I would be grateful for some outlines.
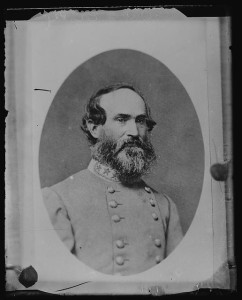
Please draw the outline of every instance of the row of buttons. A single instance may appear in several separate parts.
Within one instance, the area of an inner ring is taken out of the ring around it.
[[[117,256],[115,259],[116,263],[119,265],[123,265],[125,260],[122,256]],[[160,255],[157,255],[155,258],[155,260],[157,264],[161,262],[162,259]]]
[[[110,185],[107,189],[109,193],[114,193],[115,191],[115,189],[111,186]],[[151,193],[151,188],[147,187],[143,188],[145,189],[147,193]]]
[[[117,208],[119,204],[120,205],[122,205],[118,203],[114,200],[110,200],[112,201],[109,201],[109,206],[112,208]],[[155,201],[151,198],[150,197],[149,201],[151,205],[151,206],[155,207]]]
[[[110,200],[112,201],[109,201],[109,206],[112,208],[117,208],[119,204],[114,200]],[[117,223],[118,222],[123,218],[117,215],[114,215],[111,217],[113,221]],[[107,189],[109,193],[114,193],[115,191],[113,187],[111,186],[110,185]],[[155,201],[151,198],[150,197],[149,201],[151,205],[151,206],[155,207]],[[158,219],[158,217],[156,213],[154,213],[156,212],[152,213],[152,216],[155,221],[159,220]],[[148,192],[146,193],[151,193],[151,189],[149,187],[145,187],[145,190]]]
[[[126,243],[122,240],[117,240],[116,243],[117,248],[124,248],[125,244],[128,244]],[[159,239],[155,239],[155,241],[154,242],[157,247],[161,247],[161,240]]]
[[[155,207],[155,201],[151,198],[150,197],[149,201],[151,205],[151,206]],[[151,189],[149,187],[145,187],[145,189],[147,193],[151,193]],[[155,219],[153,220],[158,220],[158,218],[156,214],[154,213],[153,212],[152,217]]]
[[[124,217],[120,217],[119,215],[114,215],[110,218],[116,223],[120,222],[121,219],[124,219]],[[159,219],[156,213],[152,213],[152,216],[155,221],[157,221]]]
[[[151,198],[150,197],[149,201],[151,205],[151,206],[155,207],[155,201]],[[156,213],[152,213],[152,216],[155,221],[159,220],[158,219],[158,217]],[[145,189],[147,193],[151,193],[151,189],[149,187],[145,187]]]
[[[114,200],[112,200],[108,203],[111,208],[117,208],[119,204]],[[113,215],[111,218],[113,221],[117,223],[118,222],[122,219],[121,217],[117,215]],[[107,189],[109,193],[114,193],[115,191],[113,187],[109,186]]]
[[[112,208],[116,208],[119,204],[115,200],[111,200],[109,203],[109,206]],[[107,189],[110,194],[111,192],[111,194],[115,192],[114,188],[111,186],[110,185]],[[155,207],[155,201],[151,198],[150,197],[149,201],[151,205],[151,206]],[[149,187],[145,187],[145,190],[149,193],[151,193],[151,189]]]
[[[118,255],[120,256],[116,256],[115,260],[116,264],[121,266],[122,265],[124,264],[125,260],[122,256]],[[122,240],[117,240],[115,243],[117,248],[121,249],[125,247],[125,242]],[[114,215],[110,218],[116,223],[119,222],[119,221],[124,218],[118,215]],[[114,200],[110,200],[112,201],[109,201],[109,206],[112,208],[117,208],[119,204]],[[157,247],[161,247],[161,241],[160,239],[156,239],[155,238],[154,243]],[[109,186],[107,189],[110,194],[113,194],[115,191],[113,187]],[[157,255],[155,258],[156,263],[160,263],[162,259],[161,260],[161,256]],[[151,206],[155,207],[155,202],[151,197],[149,200]],[[158,219],[158,217],[156,213],[152,213],[152,216],[155,221],[159,220]],[[149,187],[145,187],[145,191],[150,194],[151,193],[151,189]]]
[[[116,256],[115,261],[117,265],[123,265],[125,260],[124,259],[122,256]],[[120,240],[117,240],[115,243],[117,248],[121,249],[125,247],[124,241]],[[118,207],[118,203],[114,200],[112,200],[108,203],[111,208],[116,208]],[[117,223],[118,222],[121,220],[121,217],[117,215],[113,215],[111,218],[113,221]],[[109,186],[107,189],[110,194],[114,193],[115,191],[113,187]]]

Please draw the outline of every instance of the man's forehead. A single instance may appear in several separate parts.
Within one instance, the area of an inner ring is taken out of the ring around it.
[[[143,98],[134,91],[130,89],[126,88],[123,88],[116,90],[102,96],[100,100],[100,105],[104,108],[107,113],[116,114],[127,114],[134,115],[145,114],[145,104]]]

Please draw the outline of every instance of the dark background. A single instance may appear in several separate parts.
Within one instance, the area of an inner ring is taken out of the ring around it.
[[[39,152],[39,166],[41,187],[50,186],[87,167],[90,160],[90,151],[85,137],[80,128],[84,107],[90,96],[101,87],[118,82],[125,82],[133,84],[142,92],[148,104],[151,108],[152,117],[158,124],[152,132],[152,139],[158,158],[157,164],[145,181],[158,191],[162,191],[170,196],[176,204],[179,212],[184,233],[189,228],[197,208],[202,189],[204,172],[204,148],[200,125],[195,109],[189,96],[180,82],[176,77],[166,66],[156,59],[148,55],[138,51],[126,49],[118,49],[104,52],[90,59],[75,69],[64,82],[56,94],[48,112],[42,133]]]

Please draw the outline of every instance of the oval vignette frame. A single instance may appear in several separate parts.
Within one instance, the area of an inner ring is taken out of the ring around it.
[[[110,84],[121,82],[132,84],[141,91],[150,107],[152,117],[158,123],[152,133],[151,140],[155,148],[158,158],[157,163],[150,175],[143,179],[155,189],[169,195],[177,206],[184,235],[190,226],[196,212],[199,202],[203,185],[204,171],[204,145],[199,120],[193,104],[187,92],[179,80],[163,63],[149,55],[136,50],[126,49],[117,49],[103,52],[89,59],[76,68],[66,79],[57,92],[48,111],[42,130],[39,152],[39,171],[41,188],[53,185],[61,181],[87,167],[91,158],[88,144],[85,136],[81,131],[80,126],[86,103],[92,94],[101,88]]]

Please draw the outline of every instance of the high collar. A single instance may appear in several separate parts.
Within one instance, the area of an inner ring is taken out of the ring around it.
[[[109,167],[104,165],[93,159],[92,158],[89,164],[88,169],[88,170],[95,174],[96,175],[105,179],[109,181],[120,182],[116,176],[115,173],[115,171]]]

